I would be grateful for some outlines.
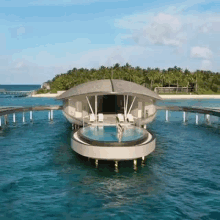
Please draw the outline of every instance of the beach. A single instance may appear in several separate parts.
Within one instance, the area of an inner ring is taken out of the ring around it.
[[[33,94],[30,96],[35,98],[37,97],[42,98],[50,98],[57,97],[66,91],[57,91],[57,93],[52,93],[38,94]]]
[[[209,95],[183,95],[180,94],[176,95],[161,95],[159,96],[163,99],[220,99],[220,95],[213,95],[215,94]],[[62,94],[62,93],[66,91],[58,91],[58,93],[54,93],[50,94],[51,93],[41,94],[35,94],[30,97],[49,98],[50,98],[54,97],[55,98]]]

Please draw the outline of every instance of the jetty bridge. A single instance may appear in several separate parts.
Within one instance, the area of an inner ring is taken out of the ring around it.
[[[24,97],[29,96],[34,93],[35,90],[27,91],[13,91],[2,89],[0,89],[0,95],[9,95],[19,97]]]
[[[18,113],[23,112],[23,116],[22,118],[23,124],[25,121],[25,112],[30,112],[30,121],[34,120],[33,119],[33,111],[43,111],[48,110],[48,118],[49,120],[53,120],[53,111],[56,110],[62,110],[63,108],[63,106],[61,105],[57,105],[53,106],[32,106],[28,107],[18,106],[8,106],[0,107],[0,129],[2,126],[2,116],[4,116],[5,125],[7,125],[9,123],[8,120],[8,116],[9,114],[13,114],[13,123],[17,122],[16,121],[16,113]]]
[[[0,107],[0,129],[2,126],[2,116],[4,116],[5,122],[5,126],[8,122],[8,116],[9,114],[13,114],[13,123],[17,122],[16,121],[16,113],[20,113],[23,112],[23,122],[25,122],[25,112],[30,112],[30,121],[34,120],[33,119],[33,111],[48,111],[48,118],[49,120],[53,120],[53,111],[56,110],[62,110],[64,106],[60,105],[55,105],[53,106],[31,106],[27,107],[21,106],[6,106]],[[187,112],[195,113],[195,121],[197,125],[199,123],[199,119],[198,114],[203,114],[205,117],[205,121],[210,124],[210,117],[212,116],[216,116],[220,118],[220,108],[215,107],[211,108],[201,107],[196,107],[176,106],[156,106],[157,110],[165,110],[166,114],[165,113],[166,116],[165,120],[169,122],[169,111],[182,111],[183,113],[183,122],[187,122],[187,118],[186,116]]]

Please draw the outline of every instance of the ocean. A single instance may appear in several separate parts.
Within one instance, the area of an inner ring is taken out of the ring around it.
[[[220,219],[220,127],[219,118],[211,117],[211,125],[205,124],[203,115],[199,115],[199,125],[195,125],[195,114],[191,113],[187,115],[188,121],[184,124],[181,112],[169,112],[169,122],[165,122],[165,110],[160,110],[152,123],[148,125],[147,129],[156,135],[156,150],[146,158],[146,162],[143,167],[138,160],[138,170],[134,172],[132,161],[125,162],[119,162],[119,172],[114,172],[114,162],[100,161],[97,169],[93,160],[89,160],[75,153],[70,146],[70,138],[72,134],[71,126],[64,117],[61,111],[54,111],[54,121],[48,121],[48,111],[33,112],[33,122],[29,121],[30,114],[25,112],[26,122],[22,124],[22,113],[16,114],[16,124],[12,124],[12,115],[9,116],[9,124],[0,131],[0,219],[20,220],[33,219],[37,220],[84,219],[166,219],[186,219],[199,220]],[[62,102],[51,98],[11,98],[0,98],[0,106],[58,105]],[[174,105],[191,106],[220,107],[220,100],[186,100],[170,101],[159,101],[157,105]],[[29,89],[24,86],[24,90]]]

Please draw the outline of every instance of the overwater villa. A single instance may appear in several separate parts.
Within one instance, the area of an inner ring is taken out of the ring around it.
[[[146,124],[152,122],[156,115],[155,101],[162,99],[156,93],[142,86],[132,82],[115,79],[108,79],[106,80],[102,80],[92,81],[73,87],[59,96],[58,99],[63,100],[63,114],[75,129],[72,137],[71,146],[74,151],[83,156],[95,159],[96,164],[98,164],[98,160],[114,160],[116,167],[119,160],[134,160],[134,164],[137,163],[137,159],[141,157],[144,162],[145,157],[155,149],[155,136],[146,130]]]

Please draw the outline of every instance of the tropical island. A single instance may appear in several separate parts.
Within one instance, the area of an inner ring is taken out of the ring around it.
[[[146,87],[160,94],[192,94],[196,95],[203,94],[220,94],[220,73],[216,72],[200,70],[196,70],[195,72],[191,72],[187,69],[184,70],[179,67],[175,66],[172,68],[164,69],[162,70],[158,68],[149,68],[145,69],[138,67],[133,67],[127,63],[123,66],[119,66],[121,65],[117,63],[110,67],[101,66],[99,69],[74,68],[66,73],[62,73],[57,75],[51,80],[47,81],[45,86],[38,90],[36,94],[49,93],[57,93],[57,91],[62,91],[67,90],[77,85],[87,82],[96,80],[107,79],[120,79],[137,83]]]

